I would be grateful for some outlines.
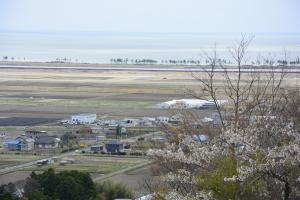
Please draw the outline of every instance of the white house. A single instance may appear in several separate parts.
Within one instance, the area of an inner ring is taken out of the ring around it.
[[[168,123],[170,119],[169,118],[169,117],[160,116],[156,118],[156,121],[159,123]]]
[[[90,124],[95,122],[97,117],[97,115],[96,114],[88,113],[83,113],[85,114],[80,114],[71,116],[71,123],[76,124]]]
[[[155,124],[156,119],[151,117],[142,117],[140,120],[140,125],[147,126],[153,126],[151,125]]]
[[[138,119],[126,118],[122,120],[122,125],[123,125],[127,127],[133,127],[139,125],[139,120]]]
[[[207,117],[203,117],[205,118],[201,119],[201,122],[206,123],[210,123],[214,121],[214,119]]]

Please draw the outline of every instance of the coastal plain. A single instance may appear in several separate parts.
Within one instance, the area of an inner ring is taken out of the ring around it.
[[[147,117],[166,116],[172,115],[172,111],[168,110],[158,109],[156,104],[174,99],[187,98],[192,98],[187,93],[188,90],[193,90],[201,92],[200,84],[192,77],[191,72],[157,71],[128,71],[124,70],[120,71],[112,70],[84,70],[84,66],[95,66],[92,64],[85,64],[81,70],[64,69],[26,68],[22,69],[6,68],[1,68],[0,79],[0,114],[1,118],[21,117],[28,118],[30,125],[30,120],[39,120],[43,119],[46,122],[53,120],[69,118],[71,114],[92,112],[97,114],[99,118]],[[288,86],[299,86],[299,74],[293,73],[288,73],[285,84]],[[222,85],[223,78],[221,73],[216,75],[217,81],[216,83]],[[41,63],[20,63],[24,66],[32,66],[41,65]],[[53,64],[49,63],[48,66],[73,66],[70,64]],[[0,118],[0,126],[4,125],[9,125],[5,119],[3,123]],[[204,75],[205,72],[197,72],[197,74]],[[42,64],[47,67],[47,62]],[[160,66],[153,66],[154,69]],[[206,112],[202,110],[200,113]],[[27,122],[23,122],[25,126]]]
[[[0,113],[1,117],[21,117],[62,119],[76,113],[89,112],[97,113],[99,116],[111,118],[122,117],[136,117],[151,116],[168,115],[168,111],[156,109],[156,104],[173,99],[184,97],[185,89],[194,82],[189,73],[167,72],[158,73],[156,72],[140,72],[124,71],[120,72],[114,71],[88,71],[66,70],[26,69],[1,69],[0,78]]]

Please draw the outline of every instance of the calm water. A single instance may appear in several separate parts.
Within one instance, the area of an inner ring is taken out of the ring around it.
[[[143,59],[143,58],[160,60],[179,59],[189,59],[204,60],[204,52],[210,52],[215,43],[221,58],[229,59],[228,49],[234,45],[236,40],[240,39],[240,34],[206,34],[186,33],[182,34],[168,33],[161,34],[155,33],[142,34],[136,33],[39,33],[5,32],[0,32],[0,61],[3,56],[13,57],[17,60],[38,61],[52,61],[58,58],[66,58],[70,59],[74,62],[105,63],[109,63],[111,58]],[[290,60],[300,56],[300,34],[255,34],[255,37],[249,48],[249,60],[255,60],[259,56],[265,56],[278,59],[283,58],[283,50],[286,49]]]

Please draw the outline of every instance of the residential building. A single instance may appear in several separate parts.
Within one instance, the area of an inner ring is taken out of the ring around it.
[[[123,151],[124,147],[123,143],[119,141],[113,140],[115,141],[110,141],[105,144],[105,148],[107,153],[118,153]]]
[[[28,138],[30,138],[34,139],[40,136],[48,135],[47,134],[47,132],[46,131],[32,130],[26,130],[25,132],[25,136]]]
[[[15,138],[17,139],[8,140],[3,143],[4,148],[10,151],[29,151],[34,149],[34,139],[30,138],[20,137]]]
[[[8,140],[3,143],[3,147],[7,150],[12,151],[20,151],[21,149],[21,141],[14,139],[10,139],[12,140]]]
[[[99,153],[103,151],[103,146],[101,145],[95,145],[90,147],[90,151],[94,153]]]
[[[123,118],[122,125],[123,125],[127,127],[133,127],[139,125],[139,120],[137,119],[125,118],[124,120]]]
[[[36,139],[34,143],[35,149],[51,149],[60,147],[60,142],[62,141],[58,138],[51,136],[41,136],[37,138]]]
[[[156,121],[159,123],[168,123],[170,119],[169,118],[169,117],[160,116],[156,118]]]

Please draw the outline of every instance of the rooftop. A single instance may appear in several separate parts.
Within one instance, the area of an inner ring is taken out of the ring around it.
[[[122,142],[115,140],[113,140],[106,143],[107,144],[124,144]]]
[[[56,138],[52,136],[40,136],[42,137],[38,137],[35,141],[35,143],[42,144],[52,144],[58,141],[57,138]]]

